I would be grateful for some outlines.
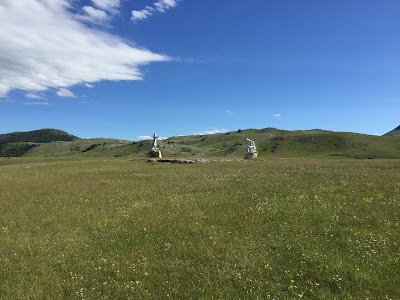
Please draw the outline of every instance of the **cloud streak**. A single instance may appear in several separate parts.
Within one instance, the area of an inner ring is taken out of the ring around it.
[[[65,88],[62,88],[58,90],[56,94],[61,97],[77,98],[76,97],[76,95],[74,93],[69,90]]]
[[[97,7],[100,9],[111,12],[111,13],[115,13],[117,12],[120,5],[120,0],[92,0],[92,3]]]
[[[226,129],[222,128],[221,129],[207,130],[196,133],[196,135],[206,135],[213,134],[222,133],[226,133],[227,131]]]
[[[0,97],[5,98],[11,90],[23,90],[29,93],[43,91],[54,88],[59,90],[83,83],[91,83],[103,80],[117,81],[122,80],[139,80],[143,78],[139,67],[152,62],[158,62],[170,60],[167,56],[153,53],[146,49],[133,47],[125,41],[114,35],[88,27],[69,11],[69,0],[26,0],[22,1],[8,0],[0,0],[0,7]],[[86,8],[86,13],[94,18],[100,19],[105,16],[99,9],[106,10],[114,14],[117,9],[120,1],[114,0],[92,0],[97,9]]]
[[[33,99],[43,99],[43,97],[39,95],[32,93],[29,93],[25,94],[25,97]]]
[[[109,21],[110,17],[105,11],[98,9],[95,8],[91,6],[84,6],[82,9],[84,13],[83,15],[77,15],[76,18],[80,20],[92,23],[98,23],[105,22]]]
[[[144,9],[140,10],[133,10],[131,20],[135,22],[142,20],[148,19],[151,16],[156,13],[164,13],[169,9],[174,7],[177,6],[177,0],[161,0],[154,2],[152,6],[146,6]]]
[[[151,136],[139,136],[137,137],[141,140],[151,140],[154,138]],[[158,140],[164,140],[168,138],[165,137],[158,137]]]
[[[47,106],[51,105],[50,103],[46,102],[21,102],[10,99],[0,99],[0,103],[11,103],[27,105],[34,105]]]

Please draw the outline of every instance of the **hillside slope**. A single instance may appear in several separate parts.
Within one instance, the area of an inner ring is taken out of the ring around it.
[[[273,128],[267,128],[259,130],[255,129],[240,130],[232,132],[208,135],[197,135],[172,137],[158,142],[160,148],[164,157],[243,157],[246,147],[246,137],[255,141],[260,157],[340,157],[363,158],[400,158],[400,140],[393,138],[342,132],[335,132],[320,130],[286,131]],[[94,140],[81,140],[77,142],[54,142],[36,147],[27,152],[25,156],[42,156],[46,155],[96,157],[133,156],[146,157],[151,147],[151,140],[145,140],[136,142],[120,141],[115,140],[110,142]],[[82,151],[83,147],[77,144],[98,144],[87,151]]]
[[[273,128],[266,128],[262,129],[251,129],[208,135],[196,135],[171,137],[158,143],[164,157],[235,157],[242,158],[246,149],[246,137],[255,141],[260,157],[312,157],[321,158],[334,157],[365,158],[369,159],[378,158],[400,158],[400,139],[387,136],[376,136],[344,132],[334,132],[317,129],[311,130],[286,131]],[[147,157],[151,146],[151,140],[133,142],[122,140],[98,138],[94,139],[76,139],[70,140],[60,140],[48,142],[37,142],[31,138],[35,143],[19,142],[0,145],[0,156],[16,156],[43,157],[50,156],[105,157],[122,156]],[[71,136],[63,136],[67,138]]]
[[[382,136],[398,137],[400,137],[400,124],[399,126],[385,134]]]
[[[64,131],[55,129],[41,129],[37,130],[25,132],[16,132],[5,134],[0,134],[0,144],[23,142],[45,143],[55,141],[71,141],[79,138]]]
[[[40,144],[36,147],[29,150],[25,155],[31,157],[58,156],[58,157],[73,156],[125,156],[131,153],[121,153],[121,147],[132,143],[130,141],[104,138],[96,138],[94,139],[79,139],[71,141],[58,141]]]
[[[340,132],[335,132],[320,130],[298,131],[285,131],[272,128],[266,128],[261,130],[251,129],[212,135],[200,136],[173,137],[163,142],[163,153],[169,154],[170,149],[172,153],[177,153],[197,155],[204,155],[208,153],[212,156],[242,156],[246,149],[246,137],[255,141],[260,157],[319,157],[336,156],[360,158],[400,158],[400,141],[392,138],[352,133]]]
[[[47,143],[55,141],[69,141],[78,140],[80,139],[64,131],[55,129],[41,129],[27,132],[16,132],[5,134],[0,134],[0,157],[16,157],[23,156],[29,150],[40,145],[36,143]]]

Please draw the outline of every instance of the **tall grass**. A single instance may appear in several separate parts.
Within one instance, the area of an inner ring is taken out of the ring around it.
[[[367,299],[400,299],[400,265],[400,161],[301,160],[283,159],[234,162],[219,162],[191,165],[151,164],[141,160],[113,159],[13,159],[0,159],[0,299],[160,299],[169,298],[182,299]]]

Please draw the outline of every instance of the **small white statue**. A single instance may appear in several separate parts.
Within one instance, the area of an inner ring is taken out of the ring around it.
[[[255,142],[247,138],[246,137],[247,143],[247,152],[245,154],[245,159],[257,158],[258,157],[258,153],[256,147]]]
[[[155,132],[153,136],[153,141],[152,148],[157,148],[157,138],[159,138],[156,134]]]
[[[150,157],[155,157],[162,158],[162,155],[160,149],[157,148],[157,138],[159,138],[156,134],[154,132],[153,139],[152,147],[149,153]]]
[[[253,153],[257,152],[255,144],[255,142],[247,138],[246,137],[247,143],[247,152],[252,153]]]

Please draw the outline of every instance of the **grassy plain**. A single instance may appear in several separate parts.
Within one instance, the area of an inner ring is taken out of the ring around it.
[[[370,160],[260,159],[255,161],[215,162],[205,164],[183,165],[146,163],[143,159],[113,158],[13,158],[0,160],[0,299],[212,299],[392,299],[400,299],[400,160]]]

